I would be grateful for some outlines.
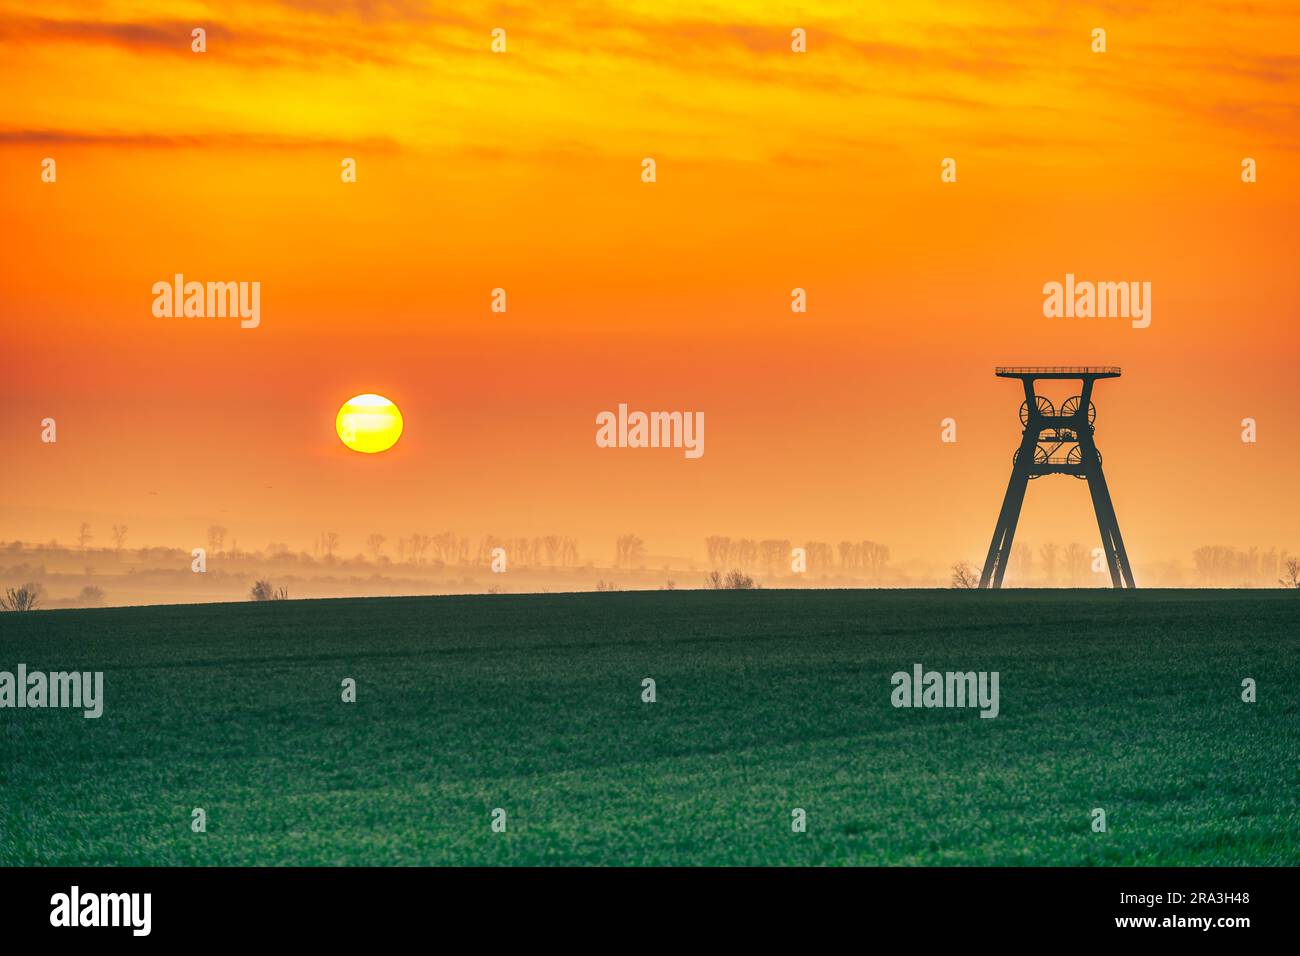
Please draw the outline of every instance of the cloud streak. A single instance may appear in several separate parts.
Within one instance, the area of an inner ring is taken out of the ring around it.
[[[221,132],[169,133],[118,131],[82,131],[62,129],[0,128],[0,144],[17,144],[189,149],[267,149],[300,150],[358,148],[379,152],[397,152],[401,146],[392,138],[368,137],[352,139],[271,134],[256,132]]]

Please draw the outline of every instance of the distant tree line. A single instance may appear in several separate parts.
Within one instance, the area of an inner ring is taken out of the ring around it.
[[[760,540],[714,535],[705,538],[708,563],[717,568],[727,567],[750,571],[758,570],[775,575],[790,573],[794,544],[790,539],[766,539]],[[883,572],[889,562],[890,552],[888,546],[867,540],[859,541],[842,541],[834,548],[829,542],[808,541],[799,546],[804,548],[807,572],[826,572],[838,568],[845,571],[864,571],[874,577]]]
[[[1193,572],[1196,585],[1211,587],[1247,587],[1280,584],[1294,588],[1288,569],[1298,560],[1276,546],[1265,550],[1255,547],[1240,549],[1230,546],[1208,545],[1196,548],[1192,553]],[[1015,544],[1008,563],[1008,580],[1020,584],[1036,581],[1051,586],[1077,586],[1086,584],[1099,576],[1109,582],[1107,567],[1095,570],[1092,548],[1073,542],[1063,547],[1048,541],[1036,550],[1027,543]],[[954,582],[960,577],[954,573]]]
[[[314,540],[313,553],[294,552],[286,542],[270,542],[263,551],[243,551],[225,526],[209,525],[206,536],[208,555],[283,563],[365,564],[368,560],[378,565],[487,567],[497,547],[505,550],[511,567],[577,568],[581,562],[576,539],[556,534],[510,537],[487,534],[475,539],[448,531],[435,534],[416,532],[395,539],[396,562],[386,551],[390,540],[379,532],[370,533],[353,559],[337,557],[343,540],[337,531],[322,531]],[[1215,587],[1290,585],[1287,567],[1298,560],[1284,549],[1206,545],[1192,551],[1193,578],[1196,585]],[[1015,545],[1008,560],[1008,581],[1024,585],[1032,582],[1054,586],[1078,586],[1092,583],[1098,576],[1092,547],[1074,542],[1061,546],[1051,541],[1036,547],[1024,542]],[[710,567],[788,576],[795,544],[789,539],[758,539],[715,535],[704,538]],[[829,542],[811,540],[803,543],[807,572],[855,572],[878,580],[890,564],[890,547],[870,540]],[[111,525],[112,549],[91,547],[95,537],[91,523],[83,521],[76,527],[75,548],[83,554],[123,554],[130,529],[124,523]],[[645,567],[646,542],[637,534],[627,533],[616,536],[612,567],[631,571]],[[189,548],[141,547],[130,552],[142,560],[170,561],[189,552]],[[0,548],[14,554],[26,550],[76,553],[54,541],[26,546],[22,541],[0,542]],[[11,581],[28,572],[29,564],[6,569]],[[1181,584],[1181,573],[1171,561],[1170,576]],[[88,605],[103,599],[94,593],[81,596]],[[27,596],[16,595],[22,604]]]
[[[495,549],[504,548],[511,566],[565,568],[576,567],[580,561],[576,539],[556,534],[527,537],[509,537],[485,534],[474,543],[469,537],[448,532],[433,534],[415,532],[408,536],[399,537],[395,545],[397,564],[408,566],[490,565]],[[373,533],[366,537],[366,547],[373,562],[381,564],[392,564],[392,559],[383,551],[388,539],[383,534]],[[329,562],[339,548],[340,538],[337,532],[322,532],[317,539],[315,552]]]
[[[1294,560],[1286,552],[1275,547],[1265,551],[1252,547],[1244,550],[1229,546],[1213,545],[1196,548],[1192,554],[1196,575],[1200,584],[1211,586],[1234,587],[1279,581],[1284,584],[1289,560]]]

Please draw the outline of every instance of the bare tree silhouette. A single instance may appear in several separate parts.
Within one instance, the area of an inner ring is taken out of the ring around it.
[[[112,535],[115,545],[116,550],[120,552],[122,550],[128,531],[127,525],[112,525]]]
[[[955,589],[978,589],[980,573],[978,569],[974,569],[965,561],[960,561],[952,567],[951,587]]]
[[[264,601],[287,600],[288,596],[287,588],[283,587],[276,589],[268,579],[257,579],[250,591],[250,598],[254,601]]]
[[[86,522],[81,522],[79,529],[78,538],[79,546],[82,551],[86,550],[87,542],[93,539],[93,535],[91,532],[91,525]]]
[[[890,560],[890,550],[888,546],[870,541],[866,541],[861,544],[866,555],[865,563],[874,578],[878,580]]]
[[[634,534],[622,534],[616,540],[616,567],[634,568],[636,562],[644,557],[645,551],[643,539]]]
[[[39,604],[43,589],[37,583],[29,583],[17,588],[7,588],[3,596],[0,596],[0,609],[7,611],[23,612],[36,610]]]
[[[92,585],[87,585],[81,589],[77,599],[77,605],[84,607],[95,607],[102,604],[105,596],[105,593],[102,588]]]
[[[724,574],[716,569],[705,575],[705,588],[716,590],[746,590],[755,589],[756,585],[752,577],[748,576],[738,569],[733,569]]]
[[[1055,583],[1055,573],[1058,551],[1058,547],[1055,543],[1049,542],[1040,548],[1040,553],[1046,572],[1046,579],[1049,584]]]
[[[833,551],[830,545],[824,542],[811,541],[804,543],[808,571],[814,571],[829,570],[833,563]]]
[[[1285,560],[1283,567],[1284,568],[1283,577],[1279,579],[1279,583],[1286,587],[1300,589],[1300,559],[1291,557]]]
[[[726,561],[730,552],[731,539],[723,536],[710,536],[705,539],[709,562],[714,565],[721,565]]]
[[[1077,586],[1083,577],[1088,565],[1088,555],[1083,546],[1075,542],[1071,542],[1064,550],[1062,555],[1068,582],[1072,586]]]
[[[1028,544],[1020,543],[1013,546],[1011,557],[1011,568],[1018,584],[1023,585],[1027,583],[1031,577],[1034,555],[1034,551]]]

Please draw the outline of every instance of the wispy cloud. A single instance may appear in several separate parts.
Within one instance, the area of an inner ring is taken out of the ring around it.
[[[202,20],[127,22],[25,18],[14,20],[0,20],[0,44],[25,45],[65,43],[115,48],[141,56],[192,57],[192,29],[204,28],[210,57],[247,66],[293,66],[318,70],[339,59],[360,63],[397,64],[402,58],[380,39],[309,21],[286,29],[270,25],[232,27],[220,22]]]
[[[0,143],[47,145],[71,145],[158,148],[234,148],[298,150],[360,148],[378,152],[394,152],[401,148],[394,139],[369,137],[356,139],[268,134],[252,132],[172,133],[116,131],[90,131],[20,128],[0,128]]]
[[[220,24],[173,21],[125,22],[25,18],[0,20],[0,42],[71,42],[109,44],[125,48],[162,53],[190,54],[191,32],[197,26],[203,27],[211,40],[227,40],[232,32]]]

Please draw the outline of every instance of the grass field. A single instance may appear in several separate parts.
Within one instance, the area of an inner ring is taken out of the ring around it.
[[[68,710],[0,710],[0,864],[1294,864],[1300,862],[1300,595],[1279,591],[892,592],[848,591],[673,592],[337,600],[0,614],[0,670],[104,670],[106,711],[97,721]],[[984,720],[972,709],[895,709],[889,676],[916,663],[938,670],[998,670],[1001,716]],[[791,833],[791,809],[807,811],[807,833]],[[1241,702],[1241,681],[1258,681],[1258,703]],[[195,806],[208,812],[207,833],[190,831]],[[1093,833],[1091,809],[1106,809],[1108,832]],[[357,703],[340,701],[345,677],[357,680]],[[657,681],[657,702],[640,700],[644,677]],[[507,810],[507,832],[493,833],[490,813]]]

